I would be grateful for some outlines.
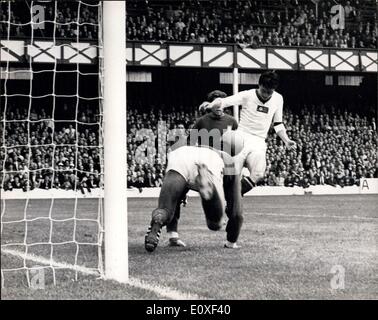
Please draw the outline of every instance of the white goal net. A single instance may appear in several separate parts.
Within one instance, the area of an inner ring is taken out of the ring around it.
[[[101,277],[105,275],[103,256],[104,221],[102,191],[104,180],[103,124],[102,15],[103,4],[98,2],[35,1],[29,2],[1,1],[1,8],[1,147],[0,151],[1,181],[1,286],[6,287],[19,280],[30,286],[41,281],[55,284],[61,280],[78,279],[82,272]]]

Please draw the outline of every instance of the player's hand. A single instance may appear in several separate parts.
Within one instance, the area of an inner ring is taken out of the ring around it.
[[[199,111],[202,112],[204,112],[207,108],[207,107],[210,103],[208,101],[204,101],[199,107]]]
[[[207,108],[210,109],[212,114],[219,117],[223,115],[222,101],[221,98],[217,98],[210,104],[209,105]]]
[[[286,143],[286,147],[290,150],[294,150],[298,147],[297,146],[296,142],[292,140],[288,140]]]
[[[215,100],[207,105],[206,109],[211,109],[212,112],[213,110],[213,112],[217,110],[221,109],[222,105],[222,99],[220,98],[216,98]]]

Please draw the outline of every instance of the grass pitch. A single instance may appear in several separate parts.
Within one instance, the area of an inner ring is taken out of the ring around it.
[[[186,294],[192,294],[207,299],[378,299],[378,257],[377,253],[378,195],[349,196],[312,196],[250,197],[244,198],[244,223],[240,238],[240,250],[224,249],[225,231],[213,232],[207,229],[199,198],[190,198],[187,207],[183,208],[179,228],[180,236],[187,244],[186,248],[167,248],[167,238],[164,230],[158,248],[152,254],[145,252],[143,243],[151,212],[156,207],[157,199],[128,199],[129,225],[129,254],[130,276],[153,286],[167,287]],[[51,200],[30,200],[26,212],[28,217],[54,217],[53,223],[50,219],[38,219],[28,223],[27,243],[50,241],[63,244],[55,245],[52,254],[50,245],[37,245],[29,247],[28,252],[37,256],[49,258],[51,254],[55,261],[83,265],[88,268],[97,268],[98,254],[95,244],[98,240],[98,225],[95,221],[98,213],[98,200],[80,199],[77,204],[76,217],[92,220],[72,221],[75,204],[73,200],[55,200],[51,211]],[[26,286],[25,269],[3,273],[4,288],[1,293],[2,299],[158,299],[163,297],[151,290],[99,280],[94,276],[78,274],[75,282],[75,274],[72,270],[56,269],[57,286],[52,285],[52,269],[47,268],[45,278],[46,284],[44,289],[34,290]],[[3,224],[1,243],[22,243],[25,239],[25,222]],[[25,201],[15,200],[4,200],[3,221],[20,220],[24,217]],[[1,268],[22,268],[24,260],[2,253]],[[344,279],[343,283],[335,281],[335,270],[339,271],[339,279]],[[23,252],[26,247],[19,245],[11,248]],[[84,245],[69,243],[74,238]],[[35,266],[35,262],[25,261],[27,266]]]

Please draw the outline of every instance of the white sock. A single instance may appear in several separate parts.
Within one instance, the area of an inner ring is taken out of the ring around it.
[[[178,232],[168,232],[168,236],[170,239],[173,238],[179,238]]]
[[[237,246],[235,241],[234,243],[232,242],[226,241],[226,246],[230,248],[233,248]]]

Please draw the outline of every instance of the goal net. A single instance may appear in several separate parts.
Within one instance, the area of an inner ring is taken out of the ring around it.
[[[108,143],[118,145],[118,153],[126,149],[119,146],[125,139],[126,129],[119,122],[123,114],[117,114],[117,108],[125,108],[126,80],[122,83],[122,75],[113,71],[117,67],[125,72],[125,59],[115,57],[114,61],[107,62],[103,55],[114,55],[114,50],[125,51],[124,31],[114,34],[121,39],[104,51],[104,44],[114,40],[109,38],[111,24],[125,18],[124,4],[104,3],[79,1],[75,2],[45,1],[23,2],[1,1],[1,147],[0,151],[1,181],[1,283],[5,288],[21,281],[28,286],[54,284],[71,279],[78,280],[82,274],[90,274],[102,278],[107,277],[122,281],[127,280],[127,229],[125,199],[116,202],[115,197],[126,198],[126,183],[122,185],[124,174],[126,180],[126,159],[122,167],[118,164],[127,156],[114,154],[114,146],[103,147]],[[120,98],[113,90],[123,91],[120,101],[114,103],[112,112],[106,112],[107,104],[104,97]],[[123,8],[114,21],[103,19],[104,15]],[[107,168],[112,167],[121,178],[114,184],[114,176]],[[108,163],[113,156],[117,157],[115,164]],[[104,209],[114,211],[107,218]],[[115,135],[109,128],[120,131]],[[114,138],[106,137],[107,130]]]

